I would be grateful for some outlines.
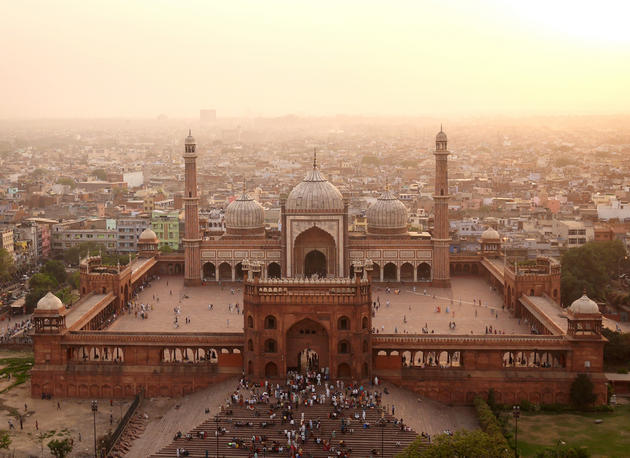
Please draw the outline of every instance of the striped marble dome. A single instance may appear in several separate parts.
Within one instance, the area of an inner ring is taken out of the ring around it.
[[[239,197],[228,205],[225,212],[225,224],[227,232],[234,230],[240,231],[245,230],[264,230],[264,210],[261,204],[254,200],[244,191]]]
[[[331,210],[339,211],[344,209],[344,202],[342,194],[334,185],[329,182],[314,164],[313,168],[306,176],[303,181],[293,188],[287,197],[286,206],[286,210],[294,211]]]
[[[367,209],[367,227],[368,233],[395,234],[403,234],[407,232],[408,211],[405,205],[387,188],[386,191]]]

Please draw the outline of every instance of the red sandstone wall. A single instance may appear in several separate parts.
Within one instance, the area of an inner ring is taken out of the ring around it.
[[[497,402],[508,405],[518,403],[524,399],[537,404],[569,403],[569,392],[573,378],[548,380],[539,378],[514,380],[475,378],[462,381],[444,380],[411,380],[398,377],[391,377],[383,376],[383,378],[399,386],[410,390],[422,396],[450,405],[470,405],[476,396],[487,398],[488,390],[494,388]],[[605,404],[607,400],[606,381],[602,377],[593,378],[598,405]]]
[[[133,373],[120,367],[113,367],[111,371],[97,371],[69,373],[63,370],[50,371],[33,369],[31,376],[31,397],[40,398],[43,392],[58,398],[116,398],[133,397],[143,389],[146,396],[153,397],[161,396],[168,397],[176,397],[186,395],[239,374],[242,368],[221,370],[211,374],[207,371],[194,373],[188,368],[184,368],[180,366],[166,374],[158,372],[151,372]]]

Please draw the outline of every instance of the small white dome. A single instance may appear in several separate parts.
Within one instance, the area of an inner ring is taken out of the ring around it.
[[[584,293],[581,297],[574,301],[570,306],[568,310],[575,314],[599,314],[600,312],[597,303],[592,300]]]
[[[340,191],[322,175],[315,164],[313,169],[307,174],[303,181],[293,188],[288,195],[285,208],[290,211],[335,210],[339,211],[344,209],[344,204],[343,197]]]
[[[56,296],[50,292],[49,292],[38,301],[36,309],[46,311],[57,311],[65,307],[61,300]]]
[[[229,204],[226,209],[225,214],[225,225],[228,232],[233,229],[242,230],[253,230],[255,229],[264,230],[264,208],[258,202],[251,198],[245,191],[240,197]]]
[[[446,142],[447,140],[447,136],[441,129],[436,136],[436,142]]]
[[[492,241],[496,241],[500,240],[500,235],[494,228],[490,227],[489,227],[482,233],[481,238],[484,240]]]
[[[388,188],[368,209],[366,213],[368,233],[383,233],[394,234],[407,233],[407,228],[408,212],[406,207]]]
[[[152,229],[148,228],[141,233],[139,237],[139,241],[142,242],[148,243],[149,242],[153,242],[157,243],[158,241],[157,235],[155,233]]]

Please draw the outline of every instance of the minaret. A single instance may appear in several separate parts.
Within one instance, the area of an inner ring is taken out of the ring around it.
[[[201,241],[199,229],[198,200],[196,177],[196,142],[189,129],[189,134],[185,140],[185,151],[183,156],[185,163],[185,190],[183,199],[185,212],[185,232],[183,240],[185,255],[185,261],[184,284],[188,286],[201,285],[200,245]]]
[[[441,129],[436,138],[436,148],[434,153],[436,162],[435,187],[434,198],[434,230],[432,239],[433,243],[433,286],[440,287],[450,287],[450,268],[449,251],[450,241],[449,232],[448,209],[449,194],[448,193],[448,163],[447,163],[449,152],[447,148],[447,136]]]

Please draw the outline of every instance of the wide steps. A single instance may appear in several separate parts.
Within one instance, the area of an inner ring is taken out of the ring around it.
[[[283,424],[281,420],[281,410],[274,410],[277,417],[273,420],[269,419],[269,409],[276,401],[272,398],[271,404],[257,403],[254,410],[238,405],[231,405],[232,415],[221,412],[218,416],[218,426],[227,430],[225,434],[218,437],[218,456],[235,457],[252,456],[252,436],[266,436],[267,451],[266,455],[289,456],[286,436],[284,430],[297,429],[303,412],[305,421],[311,420],[319,420],[320,428],[313,431],[315,436],[330,441],[334,430],[336,435],[331,444],[337,447],[342,439],[346,446],[343,450],[352,450],[348,455],[359,457],[380,456],[391,457],[400,452],[416,438],[417,434],[412,431],[401,431],[399,426],[394,424],[395,417],[385,414],[384,428],[377,424],[382,415],[380,410],[376,408],[365,409],[366,421],[370,424],[370,428],[363,428],[362,408],[349,408],[343,410],[344,418],[351,421],[346,434],[341,434],[341,418],[329,418],[333,406],[316,404],[311,407],[300,406],[292,411],[296,425],[291,425],[288,421]],[[213,416],[189,432],[192,436],[191,440],[186,438],[186,434],[158,452],[154,457],[177,457],[177,448],[188,450],[189,457],[205,457],[207,452],[209,457],[214,457],[217,452],[217,439],[215,435],[217,424]],[[301,447],[305,457],[325,458],[329,456],[337,456],[336,452],[323,450],[323,446],[310,439]],[[270,450],[274,440],[285,448],[281,454]],[[227,445],[234,439],[242,440],[245,447],[231,447]],[[259,457],[265,456],[260,442],[255,442]],[[237,422],[251,422],[252,426],[236,426]],[[264,429],[259,425],[263,422],[274,422]],[[203,431],[206,438],[196,436]],[[355,413],[359,414],[359,420],[354,418]],[[351,435],[349,428],[354,430]],[[381,456],[381,446],[384,452]]]

